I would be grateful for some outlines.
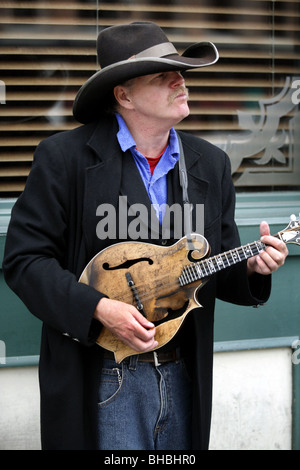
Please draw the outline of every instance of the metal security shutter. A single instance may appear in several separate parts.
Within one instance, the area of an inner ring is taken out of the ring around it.
[[[95,44],[97,17],[97,7],[96,2],[53,1],[49,2],[37,1],[10,1],[0,3],[0,51],[1,55],[0,78],[6,85],[6,104],[0,104],[0,192],[4,195],[18,195],[23,189],[26,178],[30,170],[34,149],[41,140],[55,132],[72,128],[76,125],[72,116],[72,101],[81,84],[96,70]]]
[[[0,49],[1,53],[0,78],[6,87],[6,103],[0,105],[0,196],[14,196],[21,193],[31,165],[33,151],[38,142],[52,133],[79,125],[72,118],[72,103],[78,89],[84,81],[98,69],[95,51],[95,42],[98,32],[104,27],[139,20],[154,21],[160,25],[180,52],[193,42],[210,40],[216,44],[221,55],[217,65],[185,74],[190,93],[190,116],[177,127],[208,139],[228,151],[233,163],[233,177],[237,190],[292,189],[299,187],[297,156],[289,150],[295,146],[294,137],[299,131],[298,106],[290,107],[286,115],[279,117],[278,126],[273,133],[275,151],[267,159],[265,147],[242,159],[241,146],[232,147],[232,141],[240,139],[241,132],[253,134],[262,115],[261,100],[273,100],[299,76],[299,1],[270,1],[212,0],[170,1],[158,4],[148,1],[112,2],[84,1],[50,1],[9,1],[0,3]],[[252,174],[258,165],[261,175],[258,179]],[[260,133],[262,141],[266,138],[263,126]],[[282,143],[275,144],[281,135]],[[266,148],[269,142],[263,142]]]

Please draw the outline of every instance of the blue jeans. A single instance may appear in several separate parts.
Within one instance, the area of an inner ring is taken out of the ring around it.
[[[99,391],[99,405],[98,421],[99,449],[104,450],[187,450],[191,449],[191,383],[186,371],[184,360],[162,364],[156,367],[153,363],[138,362],[138,356],[134,356],[120,364],[108,359],[104,360]]]

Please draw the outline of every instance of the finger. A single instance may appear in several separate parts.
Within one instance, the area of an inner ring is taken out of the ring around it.
[[[155,339],[155,328],[152,328],[151,330],[143,328],[135,319],[132,324],[132,328],[126,331],[123,331],[122,334],[123,341],[127,344],[132,348],[138,352],[144,352],[153,349],[158,346],[158,342]]]
[[[278,238],[269,235],[265,235],[261,237],[261,241],[267,245],[267,246],[271,246],[279,251],[284,253],[288,251],[286,245],[283,241]]]
[[[138,338],[135,338],[130,345],[130,347],[136,351],[141,353],[155,349],[158,345],[158,343],[154,338],[151,340],[147,341],[143,341]]]
[[[138,323],[142,326],[147,329],[151,329],[155,327],[155,326],[152,322],[148,321],[146,317],[145,317],[134,307],[132,307],[131,312],[134,317]]]
[[[138,352],[144,352],[158,346],[158,344],[154,337],[155,335],[155,328],[152,322],[150,322],[133,306],[119,301],[103,298],[98,304],[96,318],[123,342]]]
[[[135,321],[134,328],[134,335],[141,340],[145,342],[151,341],[154,337],[156,332],[154,325],[150,328],[146,328],[137,321]]]
[[[268,223],[266,221],[262,221],[260,225],[260,232],[261,236],[270,235],[270,229]]]
[[[264,264],[260,263],[260,267],[261,267],[263,273],[266,274],[271,273],[275,271],[279,268],[280,264],[279,263],[279,259],[278,261],[266,251],[259,255],[259,258],[263,263]]]
[[[255,260],[256,264],[255,270],[256,272],[261,274],[266,275],[271,273],[271,270],[269,266],[263,258],[264,255],[265,257],[264,252],[256,256]]]
[[[279,267],[283,265],[287,254],[287,251],[286,246],[284,251],[281,251],[271,246],[268,246],[265,251],[260,253],[260,259],[262,259],[268,269],[272,272],[276,271]]]

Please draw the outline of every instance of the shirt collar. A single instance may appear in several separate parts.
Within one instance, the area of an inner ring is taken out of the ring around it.
[[[125,152],[129,149],[136,149],[136,143],[131,134],[124,120],[120,114],[116,113],[116,117],[118,121],[119,126],[119,130],[117,136],[120,146],[123,152]],[[170,131],[169,142],[169,154],[175,157],[179,156],[179,145],[177,135],[175,129],[171,127]]]

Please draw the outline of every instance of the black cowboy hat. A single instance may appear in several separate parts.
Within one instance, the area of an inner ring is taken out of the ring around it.
[[[97,49],[98,59],[101,69],[89,78],[80,89],[75,99],[73,110],[74,117],[80,122],[87,123],[96,119],[102,113],[114,87],[128,80],[139,76],[176,70],[184,71],[213,64],[219,59],[217,48],[210,42],[203,42],[195,44],[187,48],[182,55],[179,55],[173,44],[168,39],[160,27],[151,22],[135,22],[127,25],[115,26],[106,28],[100,32],[97,42]]]

